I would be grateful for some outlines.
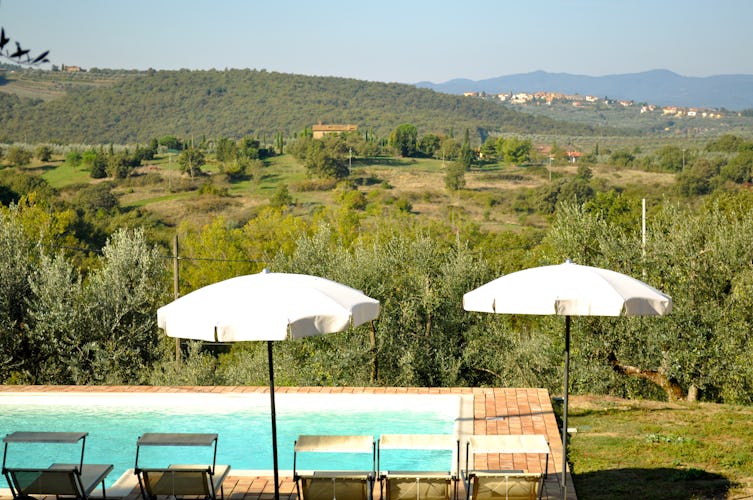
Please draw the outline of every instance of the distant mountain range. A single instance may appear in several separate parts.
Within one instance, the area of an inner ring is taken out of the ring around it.
[[[419,82],[415,86],[451,94],[461,94],[465,92],[484,92],[488,94],[547,91],[596,96],[654,104],[663,106],[668,105],[705,108],[725,108],[729,110],[753,109],[753,75],[720,75],[705,77],[686,77],[667,70],[653,70],[639,73],[601,76],[591,76],[539,71],[522,74],[517,74],[475,81],[466,79],[454,79],[443,83]]]

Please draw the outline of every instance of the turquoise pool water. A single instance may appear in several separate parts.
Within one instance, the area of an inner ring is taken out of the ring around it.
[[[86,443],[85,461],[92,463],[113,463],[115,467],[107,482],[108,486],[134,465],[137,437],[146,432],[202,432],[218,434],[217,463],[231,464],[233,470],[272,470],[272,459],[269,396],[265,394],[233,395],[198,394],[194,395],[159,394],[139,395],[125,394],[118,396],[97,394],[68,396],[62,395],[17,396],[0,394],[0,436],[16,431],[77,431],[89,433]],[[370,395],[366,398],[347,395],[299,395],[277,394],[277,425],[279,470],[292,470],[294,440],[301,434],[353,434],[377,436],[390,433],[454,433],[458,414],[458,403],[451,397]],[[79,462],[80,447],[60,444],[47,445],[11,443],[8,448],[8,466],[46,466],[54,462]],[[405,452],[389,451],[382,454],[383,467],[395,470],[449,469],[452,459],[450,452]],[[211,448],[179,447],[164,448],[143,447],[140,456],[140,465],[165,466],[171,463],[212,463]],[[360,454],[310,454],[299,454],[297,466],[300,470],[322,468],[347,470],[371,468],[371,456]],[[8,487],[3,477],[0,487]]]

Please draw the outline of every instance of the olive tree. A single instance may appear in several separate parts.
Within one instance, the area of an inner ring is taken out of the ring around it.
[[[81,275],[62,254],[54,257],[43,255],[29,279],[31,295],[28,301],[29,339],[31,346],[28,361],[37,368],[31,374],[31,382],[42,384],[84,384],[90,381],[91,361],[90,356],[93,346],[83,320],[85,308]]]
[[[657,397],[663,395],[669,399],[703,399],[736,402],[750,400],[744,389],[753,385],[753,372],[746,361],[752,355],[747,342],[749,326],[745,312],[734,306],[747,303],[743,293],[747,288],[753,254],[753,211],[749,208],[725,208],[717,203],[697,212],[669,204],[654,212],[647,225],[647,241],[644,254],[639,231],[624,228],[572,206],[560,209],[547,241],[554,256],[570,257],[578,263],[613,269],[643,280],[673,297],[673,311],[669,316],[658,318],[581,318],[576,324],[573,343],[577,350],[574,373],[575,385],[583,390],[609,392],[621,395]]]
[[[181,151],[178,157],[178,163],[180,167],[180,171],[183,173],[188,173],[193,180],[193,177],[202,173],[201,167],[206,163],[206,158],[204,154],[200,149],[194,147],[190,147]]]
[[[662,264],[661,279],[673,297],[675,305],[669,321],[658,324],[658,333],[665,336],[667,365],[673,367],[672,375],[681,385],[690,399],[699,396],[709,400],[718,400],[724,395],[730,398],[727,402],[739,402],[739,394],[733,398],[728,387],[729,383],[752,385],[753,379],[749,362],[745,361],[752,353],[748,340],[750,323],[746,322],[746,312],[734,306],[741,304],[740,292],[746,289],[753,260],[753,210],[749,207],[726,207],[716,202],[694,214],[670,205],[658,215],[653,230],[655,237],[648,265],[655,266]],[[748,391],[745,402],[750,402],[751,397]]]
[[[23,229],[16,216],[18,208],[13,206],[0,210],[0,379],[7,381],[26,377],[29,367],[25,361],[30,348],[25,329],[26,316],[25,301],[31,292],[28,277],[33,268],[35,252],[34,243],[24,233]]]
[[[293,252],[279,253],[270,264],[271,270],[318,275],[351,286],[380,301],[380,314],[378,320],[349,331],[275,344],[276,376],[282,384],[454,386],[463,384],[469,371],[463,353],[467,340],[465,333],[477,319],[462,310],[462,294],[488,275],[483,262],[463,244],[439,242],[407,224],[396,221],[350,242],[331,225],[321,224],[316,230],[297,239]],[[222,355],[221,370],[226,383],[262,383],[266,378],[266,357],[263,344],[255,343],[240,343],[232,346],[231,354]]]
[[[510,387],[544,387],[557,394],[562,392],[562,367],[563,355],[562,324],[556,318],[544,317],[521,317],[483,313],[468,313],[473,315],[476,319],[465,334],[467,343],[463,353],[464,363],[467,367],[465,381],[468,385],[477,386]]]
[[[119,230],[111,237],[103,250],[99,268],[93,271],[84,292],[86,304],[85,321],[88,338],[95,345],[87,355],[91,357],[92,365],[91,381],[103,383],[139,383],[138,376],[141,369],[158,359],[159,332],[156,327],[156,309],[165,302],[165,264],[157,248],[148,244],[143,229],[131,230]]]
[[[345,266],[352,283],[369,295],[380,300],[381,310],[369,347],[372,351],[368,357],[369,377],[372,383],[392,385],[445,386],[462,385],[466,368],[463,363],[463,351],[466,341],[464,333],[473,320],[462,308],[462,294],[473,287],[480,276],[486,276],[485,265],[464,245],[457,242],[440,242],[414,229],[396,230],[373,240],[363,239],[356,244]]]

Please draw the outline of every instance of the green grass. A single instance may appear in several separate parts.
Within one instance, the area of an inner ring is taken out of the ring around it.
[[[174,193],[148,198],[141,198],[121,205],[124,207],[131,208],[142,208],[154,203],[173,201],[184,199],[197,196],[191,192],[183,192],[181,193]]]
[[[751,498],[753,492],[753,408],[707,404],[674,404],[642,401],[624,401],[598,397],[590,398],[572,398],[569,426],[579,429],[571,436],[569,454],[576,490],[580,499],[631,499],[636,498],[677,499]]]
[[[41,169],[43,178],[53,187],[57,189],[61,189],[71,185],[88,183],[92,181],[88,169],[81,167],[73,167],[65,163],[54,163],[52,164],[39,166],[33,168]]]

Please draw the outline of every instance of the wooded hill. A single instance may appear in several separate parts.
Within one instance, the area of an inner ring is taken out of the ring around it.
[[[55,142],[68,144],[147,143],[151,138],[172,135],[189,138],[255,136],[263,140],[279,133],[291,137],[316,123],[351,123],[379,138],[386,138],[393,129],[403,123],[412,123],[422,133],[461,134],[468,128],[479,143],[489,135],[500,133],[583,135],[615,134],[616,130],[561,122],[508,109],[497,103],[444,94],[403,84],[371,82],[343,78],[306,76],[254,70],[233,70],[219,71],[114,71],[100,70],[73,74],[35,70],[15,70],[0,78],[0,140],[7,142]]]

